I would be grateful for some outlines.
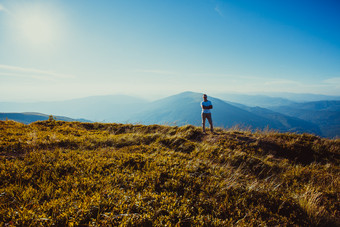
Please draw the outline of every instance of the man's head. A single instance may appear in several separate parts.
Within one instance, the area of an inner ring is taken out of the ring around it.
[[[207,101],[207,95],[205,94],[203,94],[203,97],[204,101]]]

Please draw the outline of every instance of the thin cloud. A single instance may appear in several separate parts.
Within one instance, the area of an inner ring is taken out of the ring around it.
[[[292,84],[298,85],[302,84],[296,81],[290,80],[273,80],[271,81],[266,82],[263,84],[268,85],[283,85]]]
[[[14,66],[6,65],[1,65],[0,63],[0,70],[6,71],[0,73],[5,73],[12,72],[17,73],[15,74],[22,73],[28,75],[32,74],[37,74],[41,76],[56,78],[70,79],[76,77],[73,75],[56,73],[54,72],[37,69],[31,68],[26,68]],[[32,76],[33,77],[35,75],[32,75]]]
[[[170,71],[162,70],[147,69],[145,70],[136,70],[136,72],[143,73],[161,74],[164,75],[177,75],[180,73]]]
[[[1,76],[10,77],[14,77],[27,78],[31,78],[40,80],[51,81],[56,81],[56,79],[54,78],[42,76],[26,74],[10,73],[6,73],[0,72],[0,78]]]
[[[224,17],[224,15],[222,11],[221,10],[217,4],[216,7],[213,9],[222,17]]]
[[[1,4],[0,5],[0,12],[4,12],[10,14],[10,11],[5,7]]]
[[[196,80],[203,81],[218,81],[218,83],[224,83],[228,82],[229,83],[232,81],[237,81],[241,79],[243,80],[247,80],[251,81],[260,80],[262,81],[266,79],[260,77],[245,75],[232,74],[222,73],[208,73],[196,72],[172,71],[157,69],[138,69],[133,71],[135,73],[140,73],[147,74],[152,77],[153,76],[161,76],[167,78],[177,78],[182,81],[190,81],[190,83],[194,83],[192,81],[198,79]]]
[[[333,86],[338,89],[339,87],[340,89],[340,77],[333,77],[335,78],[330,78],[323,81],[324,84],[325,82],[325,84]]]
[[[324,83],[333,84],[340,84],[340,77],[333,77],[335,78],[331,78],[324,80]]]

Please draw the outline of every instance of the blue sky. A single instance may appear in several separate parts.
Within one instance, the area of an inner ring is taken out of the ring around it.
[[[0,101],[20,101],[59,100],[96,95],[125,94],[150,98],[158,98],[188,90],[210,94],[235,92],[240,93],[288,92],[340,95],[340,13],[340,2],[328,0],[321,1],[309,0],[258,0],[144,0],[104,0],[100,1],[78,0],[0,0]]]

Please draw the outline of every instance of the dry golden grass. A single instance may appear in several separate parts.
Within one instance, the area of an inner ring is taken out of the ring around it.
[[[340,140],[329,140],[306,134],[277,133],[269,130],[254,132],[234,128],[229,130],[217,129],[215,134],[202,134],[200,128],[188,125],[182,127],[172,126],[65,122],[52,120],[25,125],[11,121],[0,121],[0,226],[108,226],[112,225],[145,226],[273,226],[277,225],[318,226],[340,226],[340,196]]]

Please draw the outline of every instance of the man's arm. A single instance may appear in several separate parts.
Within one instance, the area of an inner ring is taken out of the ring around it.
[[[212,109],[213,108],[212,105],[206,106],[202,105],[202,108],[205,109]]]

